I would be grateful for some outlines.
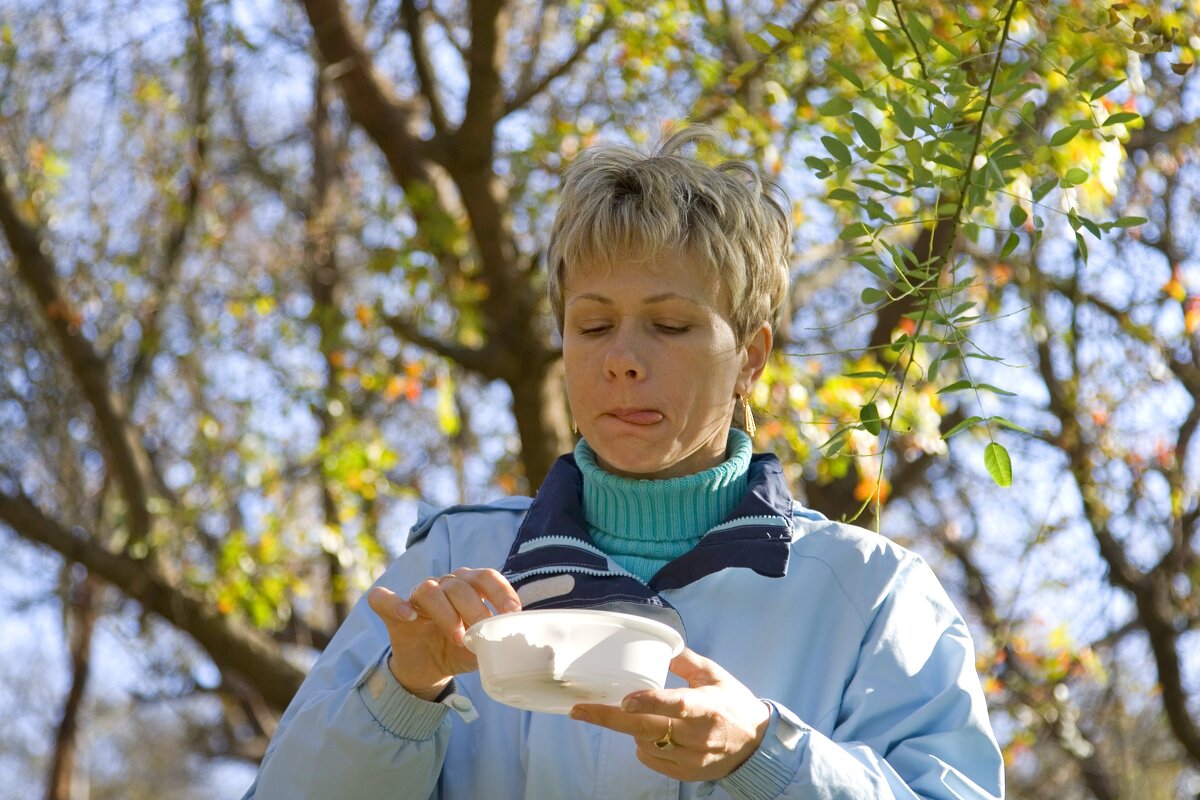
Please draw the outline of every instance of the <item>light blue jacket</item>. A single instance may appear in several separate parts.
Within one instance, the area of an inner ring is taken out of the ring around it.
[[[732,774],[714,784],[682,783],[650,770],[636,759],[631,738],[563,716],[525,712],[496,703],[484,693],[476,672],[457,677],[454,692],[439,704],[420,700],[401,688],[385,665],[389,647],[385,626],[361,600],[317,662],[282,718],[247,800],[394,798],[480,800],[583,798],[628,800],[706,797],[886,800],[890,798],[1000,798],[1003,793],[1002,760],[989,723],[969,632],[934,575],[920,557],[860,527],[831,522],[791,501],[774,457],[755,456],[745,503],[688,554],[665,566],[643,590],[649,602],[679,612],[690,649],[714,660],[771,705],[771,723],[759,750]],[[563,552],[588,553],[587,533],[579,530],[578,469],[565,455],[533,501],[523,497],[426,513],[414,528],[408,548],[378,581],[405,597],[418,582],[462,566],[503,568],[516,586],[554,570],[519,562],[533,551],[578,565],[557,568],[592,582],[592,594],[608,577],[627,589],[630,576],[603,555],[563,559]],[[668,687],[683,684],[672,674]]]

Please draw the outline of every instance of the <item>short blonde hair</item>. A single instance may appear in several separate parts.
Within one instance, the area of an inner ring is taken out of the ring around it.
[[[565,283],[570,270],[582,264],[609,265],[622,256],[650,257],[669,251],[685,251],[711,269],[729,291],[731,324],[739,341],[745,341],[764,321],[777,329],[787,294],[791,232],[788,198],[776,185],[742,162],[728,161],[712,166],[677,152],[690,141],[715,141],[713,129],[697,125],[674,132],[651,156],[627,146],[606,145],[585,149],[565,171],[561,196],[548,247],[548,293],[560,332],[564,326]]]

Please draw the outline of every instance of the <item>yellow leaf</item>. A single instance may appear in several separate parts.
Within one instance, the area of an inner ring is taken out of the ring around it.
[[[1053,650],[1066,650],[1071,648],[1073,641],[1064,623],[1053,629],[1049,637],[1048,646]]]
[[[461,429],[461,420],[458,414],[454,398],[453,384],[451,380],[440,380],[438,384],[437,409],[439,425],[443,433],[452,437],[457,435]]]

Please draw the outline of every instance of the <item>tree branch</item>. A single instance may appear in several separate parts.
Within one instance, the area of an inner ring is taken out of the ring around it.
[[[182,196],[177,213],[167,215],[174,221],[163,240],[161,265],[152,273],[156,276],[157,290],[151,294],[150,307],[141,320],[143,335],[138,355],[131,368],[127,396],[132,406],[139,388],[149,372],[149,365],[159,349],[159,323],[166,296],[176,277],[189,231],[195,219],[202,195],[203,175],[207,165],[210,114],[208,96],[211,71],[205,34],[202,4],[194,0],[189,0],[189,13],[193,30],[191,75],[192,135]]]
[[[425,46],[421,12],[417,8],[414,0],[401,0],[401,17],[410,40],[411,54],[417,75],[421,93],[429,106],[430,120],[438,136],[448,133],[449,127],[428,52]]]
[[[1110,514],[1103,505],[1093,479],[1095,460],[1091,447],[1084,441],[1075,413],[1074,392],[1065,389],[1054,374],[1048,340],[1038,342],[1038,368],[1048,391],[1052,413],[1058,418],[1064,430],[1057,446],[1067,455],[1069,468],[1078,488],[1085,513],[1102,557],[1108,566],[1110,582],[1133,595],[1139,621],[1148,638],[1158,675],[1163,707],[1173,734],[1194,762],[1200,763],[1200,727],[1190,715],[1188,692],[1183,683],[1178,650],[1179,633],[1174,624],[1174,604],[1171,598],[1171,574],[1153,572],[1143,573],[1130,560],[1108,524]],[[1040,287],[1034,291],[1034,304],[1044,317],[1045,309]]]
[[[606,10],[605,16],[594,26],[587,39],[583,42],[567,57],[535,83],[530,81],[522,81],[515,95],[506,102],[500,116],[505,117],[525,106],[533,99],[546,91],[550,83],[569,72],[575,65],[600,39],[603,35],[611,29],[615,19],[611,12]],[[537,56],[536,50],[526,63],[531,65]]]
[[[26,495],[0,492],[0,519],[23,538],[50,548],[69,561],[81,564],[93,575],[112,584],[148,611],[162,617],[195,640],[219,668],[236,673],[256,689],[273,708],[282,712],[297,691],[305,674],[280,655],[278,647],[268,636],[237,617],[221,615],[197,594],[164,578],[151,561],[136,559],[109,551],[79,529],[70,531],[43,513]]]
[[[78,581],[71,579],[69,566],[64,570],[68,583],[65,602],[69,607],[66,615],[72,678],[55,738],[54,754],[47,784],[47,800],[71,800],[72,779],[74,775],[79,713],[90,675],[90,657],[92,636],[96,620],[95,595],[97,588],[90,575]]]
[[[932,527],[940,545],[958,562],[964,573],[966,597],[996,645],[1005,655],[1003,665],[1005,684],[1026,707],[1036,711],[1046,703],[1051,704],[1055,711],[1040,714],[1043,724],[1049,731],[1054,742],[1075,764],[1092,794],[1099,800],[1115,800],[1120,797],[1105,761],[1098,753],[1096,745],[1073,721],[1074,714],[1068,712],[1067,703],[1056,698],[1053,692],[1044,691],[1044,681],[1028,671],[1011,643],[1012,637],[1011,624],[1000,612],[985,574],[975,561],[972,547],[973,541],[952,535],[945,525]],[[969,500],[963,507],[970,509]]]
[[[414,183],[434,185],[434,178],[429,168],[430,144],[420,139],[421,116],[414,102],[401,99],[392,86],[376,69],[370,56],[362,45],[362,37],[343,0],[301,0],[311,23],[318,48],[332,78],[339,84],[352,118],[379,147],[396,179],[404,188]]]
[[[4,167],[0,164],[0,227],[4,231],[14,258],[19,277],[35,297],[43,315],[53,332],[83,395],[93,410],[102,441],[128,509],[130,544],[147,541],[152,520],[147,505],[153,471],[136,430],[127,420],[127,411],[122,397],[110,390],[106,364],[80,330],[78,314],[59,289],[48,241],[21,217],[9,189]]]
[[[490,346],[477,349],[454,344],[423,332],[414,321],[398,315],[386,315],[382,317],[392,331],[406,341],[452,361],[469,370],[475,372],[488,379],[498,379],[503,377],[503,370],[497,360],[497,355]]]

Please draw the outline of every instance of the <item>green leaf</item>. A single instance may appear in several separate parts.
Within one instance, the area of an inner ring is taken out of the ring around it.
[[[1080,216],[1079,219],[1080,223],[1091,233],[1097,238],[1100,238],[1102,233],[1100,227],[1092,220],[1086,217]]]
[[[1082,260],[1086,264],[1088,260],[1088,249],[1081,233],[1076,233],[1075,237],[1077,245],[1077,249]]]
[[[1007,488],[1012,484],[1012,468],[1010,456],[1003,446],[995,442],[990,442],[985,449],[984,458],[985,465],[989,473],[997,485]]]
[[[1014,252],[1020,241],[1018,234],[1015,232],[1010,232],[1004,243],[999,256],[1002,259],[1006,258]]]
[[[1096,58],[1097,54],[1095,51],[1091,51],[1073,62],[1066,74],[1069,76],[1080,70],[1089,63]]]
[[[876,255],[868,255],[858,256],[851,259],[865,268],[885,282],[889,280],[886,270]]]
[[[804,158],[804,163],[816,172],[819,177],[823,177],[830,172],[832,168],[829,163],[822,159],[811,155]]]
[[[1087,171],[1079,167],[1071,167],[1062,178],[1064,184],[1073,185],[1081,184],[1087,181],[1089,176]]]
[[[912,137],[915,131],[915,123],[911,115],[902,100],[897,100],[892,103],[891,109],[893,117],[898,127],[905,136]]]
[[[880,181],[872,179],[854,179],[853,183],[884,192],[893,196],[907,196],[907,192],[897,190]]]
[[[773,23],[767,23],[765,27],[767,31],[771,33],[775,38],[784,43],[791,43],[794,39],[792,32],[786,28]]]
[[[1059,146],[1068,142],[1078,134],[1080,129],[1075,123],[1071,123],[1061,128],[1050,137],[1050,146]]]
[[[759,35],[755,33],[747,33],[745,36],[746,41],[756,50],[761,53],[769,55],[773,49],[769,43]]]
[[[1058,178],[1054,177],[1045,181],[1034,188],[1032,194],[1034,202],[1039,202],[1052,190],[1058,185]]]
[[[933,162],[961,172],[964,168],[962,163],[949,154],[944,152],[940,152],[935,154],[930,158]],[[946,206],[943,203],[943,208]]]
[[[1147,218],[1136,216],[1122,216],[1112,223],[1114,227],[1123,228],[1135,227],[1144,224],[1148,222]]]
[[[931,383],[936,381],[940,364],[944,358],[944,353],[936,357],[931,361],[927,371],[926,379]]]
[[[849,224],[839,235],[839,239],[844,240],[850,240],[861,237],[871,235],[871,229],[866,223],[860,222]]]
[[[865,429],[873,435],[879,436],[881,429],[881,422],[876,402],[870,402],[861,409],[860,415],[860,419]]]
[[[856,203],[859,203],[859,197],[852,191],[843,187],[839,187],[830,191],[827,196],[827,199]]]
[[[1001,416],[993,416],[988,419],[1001,426],[1016,431],[1030,435],[1033,435],[1033,432]]]
[[[864,144],[871,150],[879,150],[882,146],[881,136],[873,124],[861,114],[853,113],[851,119],[855,129]]]
[[[883,42],[868,28],[864,28],[864,34],[868,41],[868,43],[886,69],[890,71],[894,64],[894,57],[889,47]]]
[[[1139,113],[1127,112],[1118,112],[1109,116],[1102,124],[1101,127],[1105,127],[1117,124],[1124,124],[1135,121],[1141,118]]]
[[[820,446],[820,449],[826,450],[827,457],[833,457],[837,455],[845,445],[850,428],[844,426],[834,433],[825,443]]]
[[[930,36],[930,32],[922,23],[918,15],[914,14],[908,14],[907,19],[908,27],[917,48],[922,50],[926,48],[929,42]]]
[[[963,379],[950,384],[938,390],[938,394],[945,393],[967,389],[973,387],[971,381]]]
[[[1090,99],[1093,102],[1106,95],[1117,88],[1125,82],[1125,77],[1107,82],[1092,92]]]
[[[865,88],[862,80],[851,70],[838,62],[830,61],[825,63],[837,72],[845,79],[861,91]]]
[[[948,431],[941,436],[942,440],[947,440],[956,434],[983,421],[982,417],[978,416],[972,416],[956,424]]]
[[[846,165],[850,164],[852,160],[850,151],[846,144],[832,136],[827,135],[820,138],[822,143],[830,154],[840,163]]]
[[[883,379],[887,377],[886,373],[877,370],[873,371],[864,371],[848,373],[844,373],[844,377],[853,378],[858,378]]]
[[[985,383],[978,383],[976,389],[985,390],[1004,396],[1016,396],[1016,393]]]
[[[817,108],[818,114],[822,116],[841,116],[851,111],[853,107],[852,103],[844,97],[836,96],[827,101]]]
[[[1028,212],[1020,205],[1015,203],[1010,207],[1009,216],[1009,221],[1011,226],[1015,228],[1020,227],[1028,218]]]
[[[867,287],[862,290],[860,297],[863,303],[869,305],[879,302],[887,297],[886,293],[879,289],[872,287]]]
[[[756,60],[749,60],[738,65],[731,74],[731,78],[736,79],[744,76],[757,67],[759,62]]]

